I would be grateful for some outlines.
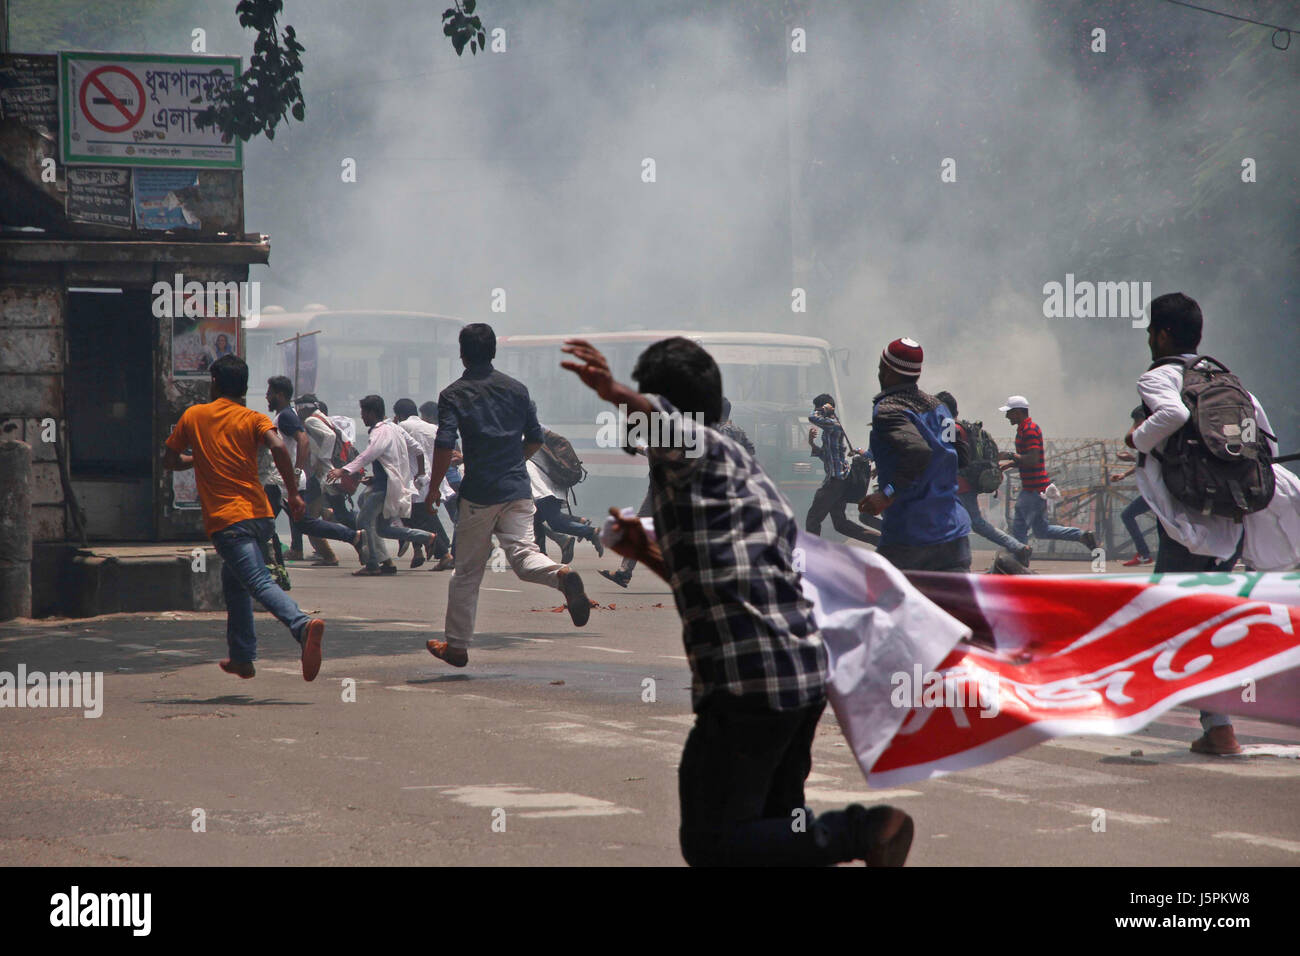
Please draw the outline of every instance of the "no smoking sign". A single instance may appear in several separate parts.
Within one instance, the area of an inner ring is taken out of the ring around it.
[[[91,71],[82,82],[79,92],[79,104],[86,119],[98,129],[108,133],[120,133],[129,130],[137,124],[143,116],[146,106],[143,86],[134,74],[119,66],[107,65]]]
[[[214,123],[200,123],[207,109],[219,105],[221,94],[234,84],[241,71],[238,57],[193,56],[66,51],[59,54],[60,151],[65,165],[86,165],[240,169],[242,165],[242,141],[235,137],[228,143]]]

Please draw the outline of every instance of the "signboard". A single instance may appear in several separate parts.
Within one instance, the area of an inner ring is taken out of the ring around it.
[[[134,203],[137,228],[143,230],[200,229],[201,221],[194,212],[186,207],[186,197],[194,195],[198,186],[198,172],[189,170],[155,169],[135,170],[134,181]]]
[[[64,164],[241,168],[243,143],[236,137],[227,145],[213,126],[199,131],[193,119],[213,102],[214,91],[231,82],[240,71],[239,57],[227,57],[94,53],[60,53],[59,62],[60,144]]]
[[[66,213],[69,219],[79,222],[130,228],[132,223],[132,171],[128,169],[68,167],[67,175]]]
[[[51,141],[58,132],[58,78],[56,57],[50,56],[7,54],[0,56],[0,119],[13,120],[24,126],[35,129]]]
[[[295,382],[295,395],[315,393],[318,362],[317,334],[291,339],[281,345],[281,358],[286,376]]]

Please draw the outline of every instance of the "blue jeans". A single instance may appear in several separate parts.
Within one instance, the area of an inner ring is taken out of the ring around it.
[[[301,632],[310,619],[288,595],[275,584],[267,567],[261,544],[273,535],[273,519],[260,518],[239,521],[214,533],[211,538],[215,549],[222,559],[222,588],[227,610],[227,639],[231,662],[240,663],[252,662],[257,658],[252,601],[254,597],[283,624],[289,628],[294,639],[301,643]]]
[[[1138,496],[1124,508],[1121,514],[1121,519],[1133,542],[1138,556],[1145,560],[1150,559],[1151,555],[1143,533],[1137,522],[1137,517],[1150,511],[1150,507],[1143,496]]]
[[[972,532],[986,538],[1003,549],[1014,552],[1022,550],[1025,546],[1021,541],[991,524],[984,518],[979,502],[978,492],[970,491],[958,495],[958,500],[966,510],[971,520]]]
[[[364,531],[363,552],[365,564],[368,568],[374,569],[389,559],[388,551],[380,538],[379,526],[386,495],[386,491],[367,488],[360,498],[357,520],[358,529]]]
[[[1046,517],[1047,503],[1040,492],[1021,488],[1016,501],[1010,535],[1020,541],[1028,542],[1028,534],[1031,529],[1035,537],[1041,540],[1059,540],[1075,542],[1081,542],[1085,531],[1079,528],[1048,524]]]
[[[534,521],[535,533],[540,546],[540,537],[537,533],[544,524],[548,530],[556,533],[574,536],[583,540],[593,540],[597,534],[596,529],[591,525],[581,521],[564,510],[559,499],[553,496],[535,500],[536,513]]]

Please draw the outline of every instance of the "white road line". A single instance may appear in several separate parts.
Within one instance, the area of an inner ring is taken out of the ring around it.
[[[1287,852],[1300,854],[1300,842],[1291,841],[1239,832],[1223,832],[1214,834],[1214,838],[1235,840],[1259,846],[1282,850]]]
[[[681,655],[657,655],[664,659],[668,659],[680,661],[686,661],[689,659],[685,656]]]
[[[81,637],[80,640],[97,643],[114,643],[110,640],[112,639],[96,637]]]
[[[805,797],[809,802],[832,803],[836,804],[851,803],[871,804],[901,798],[923,796],[921,792],[908,789],[890,789],[855,791],[839,789],[814,788],[805,788]]]
[[[631,654],[633,651],[625,650],[615,649],[598,646],[582,645],[577,646],[583,649],[588,649],[621,654]]]
[[[390,685],[383,688],[384,689],[393,691],[408,692],[444,693],[444,691],[437,688],[413,686],[409,685]]]
[[[146,650],[151,651],[156,650],[156,646],[127,643],[123,643],[117,646],[129,649],[145,651]]]
[[[480,587],[480,591],[491,591],[505,593],[522,593],[521,589],[492,588],[488,587]]]

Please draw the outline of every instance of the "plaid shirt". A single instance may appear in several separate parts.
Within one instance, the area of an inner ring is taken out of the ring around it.
[[[847,440],[842,426],[836,418],[813,413],[808,418],[809,422],[823,430],[820,457],[824,465],[827,476],[838,479],[846,477],[849,472],[846,451]]]
[[[692,674],[692,706],[697,711],[712,694],[720,693],[763,700],[773,710],[793,710],[824,701],[827,657],[810,603],[803,595],[792,561],[798,523],[788,503],[754,460],[737,442],[683,415],[683,426],[700,454],[691,458],[680,449],[649,448],[650,472],[656,535],[683,626],[683,639]],[[667,415],[676,411],[663,397],[648,395],[652,404]]]

